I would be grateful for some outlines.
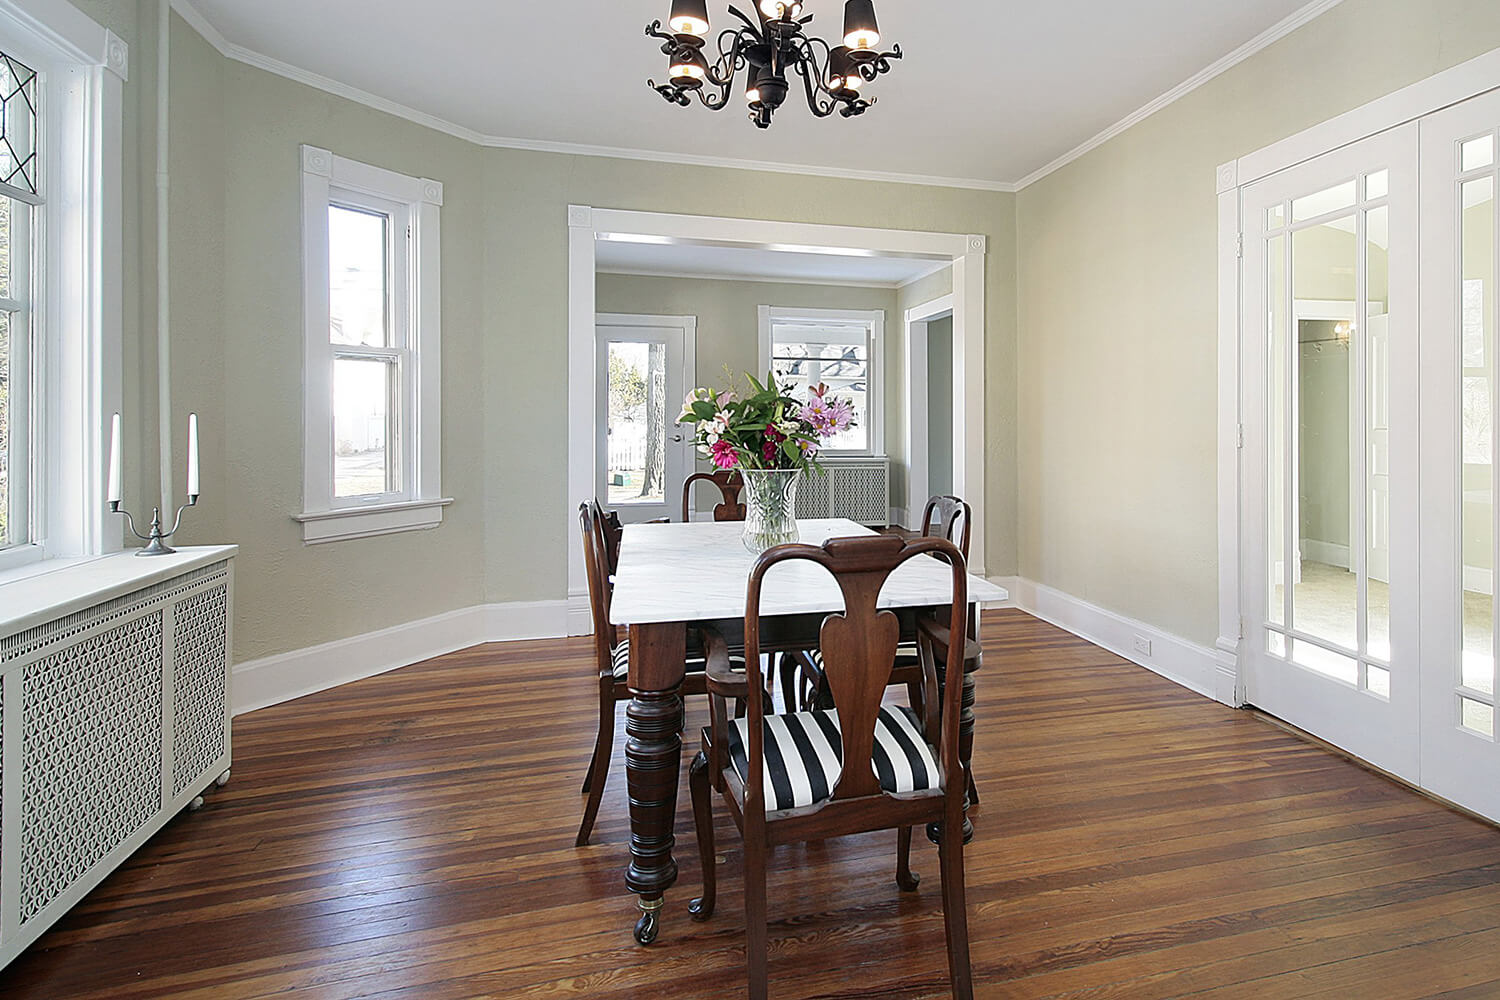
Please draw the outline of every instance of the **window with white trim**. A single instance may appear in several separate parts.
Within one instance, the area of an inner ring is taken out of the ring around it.
[[[303,524],[305,541],[312,543],[435,527],[447,502],[440,485],[440,182],[407,176],[303,146],[305,349],[305,468]]]
[[[104,500],[104,439],[112,414],[120,409],[121,224],[120,164],[123,84],[128,70],[128,46],[69,3],[56,0],[4,0],[0,21],[0,572],[51,557],[93,555],[120,547],[120,518],[109,515]]]
[[[831,455],[880,455],[884,453],[883,368],[884,311],[810,309],[761,306],[760,311],[761,372],[774,371],[777,381],[799,398],[806,398],[808,388],[821,384],[828,386],[831,393],[852,402],[855,415],[853,425],[825,443],[821,451]]]

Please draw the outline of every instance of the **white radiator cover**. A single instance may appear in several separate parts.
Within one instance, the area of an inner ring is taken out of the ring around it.
[[[797,518],[846,518],[867,526],[885,527],[889,519],[889,460],[884,457],[820,459],[826,474],[809,471],[802,476],[798,489],[796,512]]]
[[[0,605],[20,613],[0,616],[0,960],[2,968],[169,820],[229,770],[233,546],[156,557],[114,556],[0,588]]]

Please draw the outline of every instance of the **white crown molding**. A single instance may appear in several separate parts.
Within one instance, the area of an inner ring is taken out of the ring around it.
[[[1179,100],[1198,88],[1308,23],[1339,4],[1343,0],[1313,0],[1264,32],[1068,152],[1016,182],[1014,189],[1020,191],[1083,156],[1152,115]]]
[[[885,281],[850,278],[838,278],[823,280],[788,277],[772,277],[756,275],[695,273],[693,272],[611,266],[599,266],[595,269],[597,274],[631,277],[702,280],[706,281],[743,282],[839,288],[848,287],[867,288],[881,290],[896,290],[905,285],[894,281]],[[943,267],[952,266],[944,262]]]
[[[265,55],[227,40],[188,0],[171,0],[171,7],[223,56],[483,147],[800,175],[828,177],[828,166],[752,160],[489,135]],[[1005,193],[1016,193],[1077,159],[1338,5],[1343,0],[1314,0],[1253,39],[1078,146],[1020,180],[1008,181],[838,168],[838,177],[847,179]]]

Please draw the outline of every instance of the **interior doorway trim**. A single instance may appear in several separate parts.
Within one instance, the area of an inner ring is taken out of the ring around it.
[[[1217,469],[1219,629],[1215,645],[1216,671],[1215,695],[1219,701],[1237,708],[1245,703],[1244,679],[1245,623],[1242,615],[1241,574],[1241,514],[1243,426],[1241,390],[1243,255],[1242,187],[1279,171],[1496,89],[1500,74],[1500,52],[1500,47],[1216,168],[1218,231],[1218,348]]]
[[[930,495],[930,467],[927,454],[929,441],[928,384],[928,325],[930,321],[952,314],[954,310],[954,295],[948,294],[908,309],[905,314],[903,345],[906,372],[905,401],[907,417],[906,455],[907,459],[907,501],[905,510],[909,521],[917,518],[920,503],[925,505],[925,497]],[[958,373],[956,368],[949,376],[956,384]],[[956,421],[960,412],[955,406],[953,416]],[[907,528],[920,527],[907,523]]]
[[[596,245],[599,240],[641,241],[928,259],[953,264],[954,368],[963,375],[955,384],[955,422],[954,487],[974,508],[972,572],[984,576],[984,486],[985,256],[988,244],[984,235],[939,233],[617,210],[570,204],[568,208],[568,494],[561,517],[566,545],[570,634],[590,632],[581,541],[576,526],[576,504],[592,495],[595,463],[595,399]]]

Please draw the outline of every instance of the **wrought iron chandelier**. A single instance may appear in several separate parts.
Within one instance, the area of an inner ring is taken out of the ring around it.
[[[751,120],[761,129],[769,128],[774,114],[789,94],[792,74],[800,76],[809,108],[816,117],[825,118],[836,112],[847,119],[862,114],[876,102],[860,94],[864,84],[891,70],[891,60],[903,57],[899,45],[882,52],[873,0],[846,0],[843,43],[836,46],[804,32],[814,15],[803,16],[803,0],[758,0],[755,20],[732,5],[727,11],[744,23],[719,34],[717,58],[711,65],[704,51],[710,29],[706,0],[673,0],[666,32],[658,19],[647,26],[646,35],[663,40],[662,50],[669,58],[669,82],[659,85],[652,80],[647,83],[670,102],[687,108],[694,93],[710,110],[719,111],[729,105],[736,75],[745,70],[744,94]]]

